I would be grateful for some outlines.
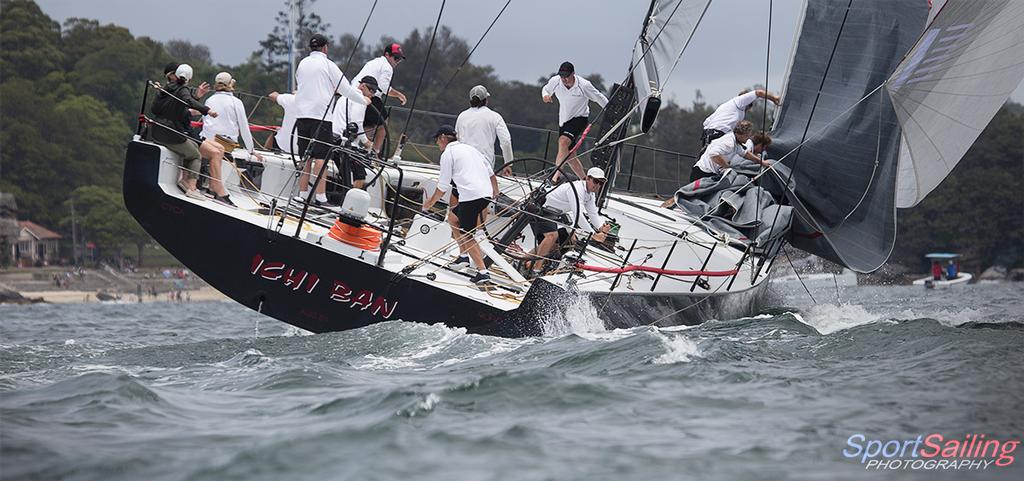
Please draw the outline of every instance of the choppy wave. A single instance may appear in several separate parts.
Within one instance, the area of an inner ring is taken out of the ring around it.
[[[923,296],[919,291],[864,288],[843,292],[844,303],[815,305],[798,296],[785,296],[779,306],[752,317],[710,321],[698,326],[606,330],[592,322],[594,307],[582,302],[564,319],[551,319],[544,338],[507,339],[476,335],[448,326],[387,322],[352,331],[309,336],[228,303],[183,305],[178,313],[137,305],[6,310],[0,360],[3,478],[10,479],[663,479],[861,478],[864,468],[841,457],[844,439],[855,431],[895,437],[938,431],[1009,434],[1022,432],[1024,315],[1020,288],[975,293],[974,301]],[[42,314],[55,318],[52,326],[38,323]]]

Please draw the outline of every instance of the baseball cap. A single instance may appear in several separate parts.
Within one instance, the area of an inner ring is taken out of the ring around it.
[[[470,99],[476,98],[480,100],[484,100],[489,97],[489,93],[486,88],[482,85],[478,85],[470,88],[469,95]]]
[[[439,136],[444,135],[456,136],[457,135],[454,127],[448,124],[443,124],[445,125],[441,125],[432,137],[432,139],[437,139]]]
[[[323,35],[318,33],[312,36],[309,41],[309,48],[313,50],[318,49],[328,44],[329,42],[327,38]]]
[[[164,68],[164,74],[165,76],[169,74],[173,73],[176,71],[180,64],[176,62],[171,62],[167,64],[166,64]]]
[[[567,77],[573,74],[575,70],[574,71],[574,66],[571,62],[565,61],[560,66],[558,71],[558,75],[562,77]]]
[[[191,80],[193,76],[193,70],[191,66],[187,64],[180,64],[175,71],[176,76],[187,81]]]
[[[233,79],[230,73],[226,72],[221,72],[216,75],[215,80],[215,84],[230,85]]]
[[[587,172],[587,176],[599,180],[607,180],[604,172],[601,168],[597,167],[591,167]]]
[[[358,82],[365,84],[369,87],[371,91],[375,92],[380,90],[378,83],[375,77],[367,75],[361,78]]]
[[[385,53],[389,54],[393,57],[400,59],[404,59],[405,57],[403,51],[401,47],[398,43],[392,43],[385,49]]]

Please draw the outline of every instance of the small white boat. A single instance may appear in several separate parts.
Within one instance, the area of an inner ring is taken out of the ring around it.
[[[932,274],[928,276],[914,281],[912,285],[922,285],[929,289],[940,289],[967,284],[974,277],[970,274],[960,272],[960,268],[958,260],[960,254],[948,253],[932,253],[925,256],[932,262]]]

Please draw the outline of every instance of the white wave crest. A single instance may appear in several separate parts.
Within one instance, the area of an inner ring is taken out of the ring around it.
[[[672,364],[684,362],[689,362],[695,357],[700,357],[700,351],[698,345],[692,340],[684,336],[672,336],[670,337],[662,335],[666,352],[660,356],[654,359],[653,364]]]

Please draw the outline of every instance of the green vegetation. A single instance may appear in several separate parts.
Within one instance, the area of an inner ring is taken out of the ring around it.
[[[163,43],[134,35],[125,28],[86,19],[70,19],[62,26],[52,20],[31,0],[0,0],[0,175],[0,191],[16,194],[21,216],[70,234],[69,200],[74,197],[83,239],[98,244],[104,256],[120,254],[123,247],[137,247],[137,254],[146,259],[148,238],[123,208],[120,190],[124,145],[132,135],[142,99],[144,79],[160,80],[163,66],[172,60],[188,62],[195,68],[195,79],[211,81],[216,72],[227,69],[237,79],[239,94],[256,124],[277,124],[281,109],[259,95],[287,89],[285,30],[280,26],[271,31],[243,65],[213,65],[208,48],[179,39]],[[1015,267],[1024,263],[1024,162],[1019,143],[1024,136],[1024,107],[1007,104],[951,176],[916,209],[901,212],[900,236],[893,260],[924,269],[919,260],[927,250],[950,250],[965,253],[965,266],[973,271],[997,263]],[[553,72],[538,71],[537,82],[502,81],[491,67],[469,62],[448,85],[471,46],[444,26],[438,33],[416,109],[456,113],[467,107],[466,93],[471,86],[484,83],[492,93],[492,106],[511,123],[549,129],[556,128],[557,105],[540,103],[539,87]],[[312,10],[315,0],[300,1],[300,31],[324,30],[333,39],[331,55],[350,76],[393,41],[401,43],[408,57],[397,70],[394,85],[412,97],[430,39],[430,29],[413,31],[404,38],[364,39],[358,49],[352,33],[338,34]],[[689,108],[669,102],[662,110],[653,133],[637,141],[644,145],[691,154],[697,150],[702,120],[715,107],[699,97]],[[692,160],[664,155],[647,154],[622,170],[638,174],[632,189],[665,192],[678,186],[653,179],[686,177]],[[518,156],[543,156],[546,134],[512,129]],[[410,141],[422,143],[430,131],[451,120],[418,114],[409,126]],[[406,122],[405,112],[394,110],[391,136],[397,136]],[[429,148],[415,147],[407,156],[433,158]],[[587,77],[607,93],[611,85],[599,76]],[[751,117],[760,125],[761,113],[756,110]]]

